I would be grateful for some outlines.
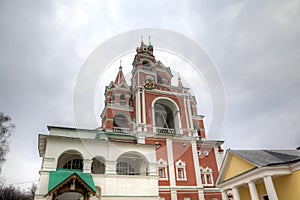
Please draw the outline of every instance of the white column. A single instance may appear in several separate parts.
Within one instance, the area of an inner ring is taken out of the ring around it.
[[[222,200],[228,200],[228,197],[226,191],[222,190],[224,191],[221,191],[222,196]]]
[[[271,176],[267,176],[263,178],[264,180],[265,187],[269,198],[271,200],[278,200],[277,194],[273,183],[272,178]]]
[[[240,200],[239,192],[237,187],[233,187],[235,188],[232,188],[233,198],[235,200]]]
[[[167,139],[166,143],[167,147],[167,151],[168,163],[170,179],[170,187],[173,188],[176,186],[175,175],[174,166],[173,153],[172,140],[168,138]],[[177,196],[176,191],[171,191],[171,200],[177,200]]]
[[[259,198],[256,186],[254,182],[252,181],[251,180],[248,184],[251,197],[251,200],[259,200]]]

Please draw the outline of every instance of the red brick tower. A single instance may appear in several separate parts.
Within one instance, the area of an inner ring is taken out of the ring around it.
[[[214,200],[221,199],[220,191],[215,186],[215,182],[217,177],[223,154],[221,147],[222,141],[218,141],[206,140],[205,130],[203,120],[204,116],[197,114],[196,103],[195,97],[191,95],[188,88],[184,87],[179,77],[177,86],[171,85],[172,73],[169,67],[164,66],[163,63],[155,59],[151,42],[147,46],[142,39],[140,47],[136,48],[136,54],[132,63],[133,67],[131,73],[131,86],[128,86],[123,74],[121,64],[115,81],[110,83],[106,88],[105,93],[105,107],[101,115],[103,129],[108,132],[131,135],[136,137],[136,143],[147,144],[156,144],[157,173],[159,178],[159,192],[161,199],[169,200],[188,200],[197,199]]]

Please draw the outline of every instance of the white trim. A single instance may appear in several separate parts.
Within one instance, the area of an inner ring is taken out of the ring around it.
[[[290,166],[291,171],[294,172],[300,170],[300,161],[298,161],[298,162],[291,165]]]

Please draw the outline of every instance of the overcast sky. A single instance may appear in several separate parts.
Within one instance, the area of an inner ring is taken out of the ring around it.
[[[17,185],[23,187],[38,179],[41,162],[38,152],[38,133],[47,133],[46,125],[74,126],[72,98],[75,81],[81,67],[91,52],[105,41],[118,34],[141,28],[156,28],[172,30],[185,35],[203,47],[219,71],[223,81],[226,97],[226,115],[223,131],[218,139],[225,140],[224,148],[241,149],[294,149],[300,145],[300,124],[298,119],[300,114],[300,1],[214,1],[150,1],[109,1],[91,1],[83,3],[79,1],[3,1],[0,4],[0,111],[11,116],[16,128],[10,144],[11,150],[4,165],[1,177],[7,184],[29,182]],[[168,61],[162,52],[160,61],[174,66],[182,61],[173,58]],[[200,112],[210,118],[211,112],[202,105],[198,105]],[[123,63],[130,72],[131,59],[126,58]],[[198,99],[199,104],[207,101],[204,94],[204,100]],[[137,37],[135,46],[139,46],[140,38]],[[155,37],[151,40],[155,48]],[[187,80],[192,87],[193,80]],[[98,115],[102,111],[99,104]],[[118,66],[114,66],[115,72],[117,73]]]

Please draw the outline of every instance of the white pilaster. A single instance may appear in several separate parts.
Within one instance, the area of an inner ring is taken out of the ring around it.
[[[188,109],[187,107],[189,116],[190,122],[189,120],[190,124],[190,127],[193,128],[194,127],[192,117],[191,107],[190,103],[190,99],[188,98],[187,104],[188,102]]]
[[[233,198],[235,200],[240,200],[239,192],[237,187],[233,187],[235,188],[232,188]]]
[[[106,161],[105,164],[105,174],[116,174],[116,163],[118,162],[114,161]]]
[[[217,164],[218,169],[219,171],[222,163],[223,157],[221,153],[219,151],[218,146],[214,146],[214,151],[216,159],[216,162]]]
[[[143,124],[146,124],[146,115],[145,100],[145,91],[143,88],[142,93],[142,105],[143,119]]]
[[[83,162],[83,173],[91,173],[91,169],[92,159],[84,159]]]
[[[201,180],[200,171],[200,167],[198,166],[200,166],[198,157],[197,148],[196,142],[194,139],[192,142],[191,140],[192,149],[194,164],[196,178],[196,182],[198,187],[203,187]]]
[[[264,180],[265,187],[269,198],[271,200],[278,200],[277,194],[273,183],[272,178],[271,176],[267,176],[263,178]]]
[[[173,153],[172,140],[168,138],[167,139],[166,143],[167,147],[168,164],[169,169],[170,181],[170,186],[171,188],[176,186],[175,174],[174,169],[174,164]],[[177,196],[176,191],[171,191],[171,200],[177,200]]]
[[[186,120],[187,129],[190,129],[189,118],[188,117],[187,102],[186,97],[184,97],[184,109]]]
[[[228,200],[228,197],[226,191],[223,191],[221,192],[222,196],[222,200]]]
[[[198,196],[199,200],[205,200],[204,192],[202,188],[201,190],[198,190]]]
[[[251,200],[259,200],[259,198],[256,186],[254,182],[252,181],[248,183],[250,193],[251,197]]]
[[[138,105],[140,105],[140,101],[139,88],[137,88],[136,93],[136,102],[135,100],[136,106],[136,124],[139,125],[140,121],[140,117],[139,110],[140,106]]]
[[[152,121],[153,133],[157,132],[156,131],[155,117],[155,109],[154,104],[151,108],[152,114]]]
[[[171,200],[177,200],[177,194],[176,190],[171,190]]]

